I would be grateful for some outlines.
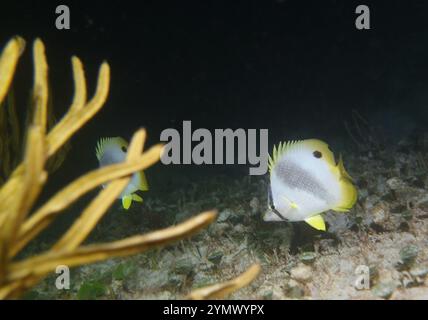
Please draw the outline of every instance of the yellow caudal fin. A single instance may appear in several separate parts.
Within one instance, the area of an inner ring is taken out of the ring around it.
[[[140,196],[136,194],[132,194],[132,200],[138,202],[143,202],[143,200]]]
[[[312,227],[318,230],[325,231],[326,229],[324,219],[320,216],[322,215],[316,215],[309,218],[305,219],[305,222],[309,224]]]
[[[149,189],[146,177],[143,171],[140,171],[139,174],[139,190],[144,191],[150,190]]]
[[[339,180],[340,187],[341,191],[341,197],[339,203],[333,209],[334,211],[343,212],[349,211],[353,207],[357,200],[358,194],[357,196],[357,191],[356,187],[352,184],[352,178],[347,172],[344,167],[341,155],[337,167],[340,175]]]
[[[358,195],[357,196],[357,191],[355,187],[349,180],[345,179],[344,179],[340,181],[341,197],[339,204],[335,207],[333,209],[334,211],[343,212],[349,211],[354,205],[356,203]]]
[[[122,197],[122,205],[125,210],[128,210],[131,205],[133,198],[133,196],[131,195],[127,195]]]

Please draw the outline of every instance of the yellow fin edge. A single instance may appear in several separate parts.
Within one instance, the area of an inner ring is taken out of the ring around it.
[[[346,212],[350,210],[355,204],[357,200],[358,196],[357,190],[352,181],[353,181],[352,177],[348,173],[344,167],[343,162],[341,154],[339,160],[337,167],[339,172],[340,178],[340,188],[342,193],[342,197],[340,203],[332,210],[339,212]]]
[[[99,161],[102,156],[103,156],[106,145],[110,143],[114,143],[116,140],[116,143],[121,143],[127,146],[128,145],[126,141],[123,138],[119,137],[106,137],[104,138],[100,138],[97,143],[96,148],[96,156]]]
[[[340,183],[340,187],[342,191],[342,197],[340,203],[334,208],[333,209],[334,211],[343,212],[349,211],[355,204],[357,200],[358,196],[358,195],[357,191],[355,187],[349,180],[345,179],[343,179]]]
[[[128,210],[131,205],[133,199],[132,195],[127,195],[122,197],[122,205],[125,210]]]
[[[149,189],[148,183],[144,172],[142,171],[140,171],[139,174],[139,190],[144,191],[148,191]]]
[[[285,142],[281,142],[277,145],[274,145],[272,153],[273,154],[269,156],[268,164],[269,172],[271,172],[281,156],[292,146],[299,142],[300,141],[296,141],[291,141]]]
[[[316,215],[305,219],[305,222],[309,224],[312,227],[318,230],[322,231],[326,231],[326,228],[324,220],[321,215]]]
[[[343,179],[344,176],[345,178],[350,180],[353,181],[353,179],[346,170],[343,163],[342,155],[340,153],[339,160],[338,165],[337,165],[340,175]]]

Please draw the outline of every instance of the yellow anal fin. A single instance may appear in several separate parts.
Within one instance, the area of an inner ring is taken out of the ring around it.
[[[133,198],[133,196],[131,195],[127,195],[122,197],[122,205],[125,210],[128,210],[131,205]]]
[[[132,193],[132,200],[138,202],[143,202],[142,196],[141,198],[139,195],[138,195],[134,193],[133,195]]]
[[[309,224],[312,227],[318,230],[325,231],[326,229],[324,220],[321,215],[316,215],[309,218],[305,219],[305,222]]]

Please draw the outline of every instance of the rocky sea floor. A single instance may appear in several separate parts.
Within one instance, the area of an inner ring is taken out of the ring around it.
[[[358,186],[359,196],[356,206],[347,214],[330,212],[325,214],[329,232],[317,232],[304,223],[268,223],[262,221],[261,216],[266,207],[267,177],[246,177],[239,179],[220,177],[156,197],[146,197],[143,205],[127,212],[121,212],[119,204],[113,207],[95,231],[90,241],[108,241],[139,233],[147,232],[179,222],[200,212],[215,207],[219,210],[218,220],[198,235],[165,248],[134,256],[81,267],[71,270],[70,290],[56,290],[54,274],[48,277],[25,296],[29,299],[182,299],[193,289],[228,280],[239,275],[255,262],[261,263],[262,272],[251,285],[231,295],[230,299],[428,299],[428,143],[403,141],[390,150],[360,151],[344,154],[345,165]],[[356,283],[362,267],[369,271],[370,286],[358,289]]]

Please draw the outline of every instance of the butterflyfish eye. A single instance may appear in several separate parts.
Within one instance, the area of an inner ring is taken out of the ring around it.
[[[317,158],[321,158],[322,157],[322,153],[319,151],[317,150],[313,152],[314,157]]]
[[[123,147],[122,145],[121,150],[126,153],[127,151],[127,149],[124,145]]]

